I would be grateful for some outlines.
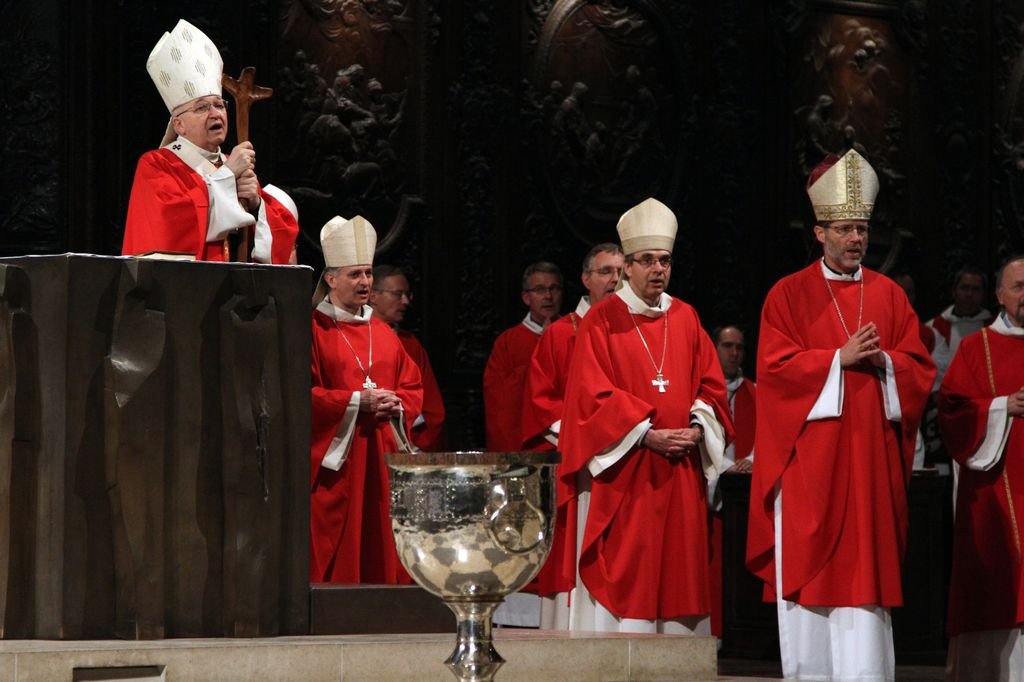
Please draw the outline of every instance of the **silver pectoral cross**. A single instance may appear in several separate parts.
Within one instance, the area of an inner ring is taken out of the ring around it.
[[[361,386],[365,389],[377,389],[377,384],[371,380],[368,375]]]
[[[662,373],[659,372],[656,378],[651,381],[652,386],[658,386],[658,392],[662,393],[666,393],[666,386],[670,384],[669,380],[664,379]]]

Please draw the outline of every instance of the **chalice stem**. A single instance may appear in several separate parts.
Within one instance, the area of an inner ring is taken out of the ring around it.
[[[449,668],[461,682],[491,682],[497,671],[505,661],[492,646],[492,615],[504,598],[499,597],[472,601],[448,599],[444,601],[455,614],[457,621],[457,639],[456,648],[445,662]]]

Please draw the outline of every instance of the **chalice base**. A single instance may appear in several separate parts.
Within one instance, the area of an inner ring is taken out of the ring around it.
[[[461,682],[491,682],[495,674],[505,661],[496,651],[492,642],[492,617],[494,612],[503,601],[502,597],[485,597],[476,600],[445,598],[444,601],[455,614],[457,621],[457,641],[455,649],[445,662],[447,666]]]

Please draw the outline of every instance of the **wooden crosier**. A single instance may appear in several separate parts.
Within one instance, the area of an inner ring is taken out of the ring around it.
[[[227,74],[222,74],[222,85],[232,96],[235,102],[236,111],[235,124],[237,143],[249,141],[249,121],[252,104],[257,101],[270,98],[273,93],[273,89],[255,84],[255,67],[247,66],[242,71],[238,79],[233,78]],[[248,263],[251,259],[251,252],[253,244],[253,228],[247,228],[241,232],[241,239],[234,258],[231,258],[230,248],[226,239],[225,244],[225,260],[234,260]]]

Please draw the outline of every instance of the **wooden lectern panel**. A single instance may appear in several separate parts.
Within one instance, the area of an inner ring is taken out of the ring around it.
[[[303,634],[308,631],[308,533],[310,345],[309,268],[65,255],[0,259],[0,633],[5,638],[147,638]]]

